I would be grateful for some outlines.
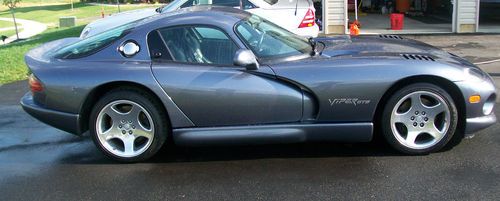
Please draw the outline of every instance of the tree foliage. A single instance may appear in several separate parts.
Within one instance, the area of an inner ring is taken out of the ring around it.
[[[3,1],[3,5],[4,5],[10,8],[11,9],[13,9],[17,7],[17,4],[22,0],[1,0]]]

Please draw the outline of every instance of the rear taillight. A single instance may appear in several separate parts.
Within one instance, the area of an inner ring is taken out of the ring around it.
[[[29,85],[32,92],[39,92],[43,91],[43,86],[41,82],[32,74],[29,77]]]
[[[305,15],[298,28],[301,28],[310,27],[314,26],[315,22],[315,15],[313,10],[309,9],[308,10]]]

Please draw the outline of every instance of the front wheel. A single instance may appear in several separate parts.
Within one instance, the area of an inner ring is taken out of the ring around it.
[[[108,93],[98,101],[91,113],[90,120],[90,132],[94,142],[99,149],[105,154],[113,159],[124,162],[136,162],[146,160],[151,157],[159,150],[166,140],[168,129],[166,119],[166,115],[159,103],[148,94],[136,89],[117,89]]]
[[[450,140],[456,131],[458,118],[457,109],[453,100],[449,94],[444,90],[436,85],[423,83],[417,83],[405,87],[395,93],[388,101],[384,109],[382,117],[381,126],[384,137],[391,146],[404,153],[411,154],[428,154],[442,149]]]

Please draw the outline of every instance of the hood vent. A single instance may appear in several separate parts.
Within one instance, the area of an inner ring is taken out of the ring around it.
[[[396,35],[379,35],[380,38],[391,39],[396,39],[403,40],[404,38],[400,36]]]
[[[408,60],[420,60],[431,61],[435,61],[435,59],[430,56],[423,55],[411,54],[401,54],[401,56]]]

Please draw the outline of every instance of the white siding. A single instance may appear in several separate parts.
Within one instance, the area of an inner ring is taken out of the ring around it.
[[[324,13],[325,23],[325,27],[332,26],[340,26],[338,25],[345,26],[346,24],[346,10],[347,0],[324,0]]]
[[[458,29],[460,29],[461,25],[472,25],[477,26],[478,12],[477,14],[479,4],[478,0],[456,0],[457,4],[457,25]],[[458,30],[458,32],[461,32],[461,30]]]

